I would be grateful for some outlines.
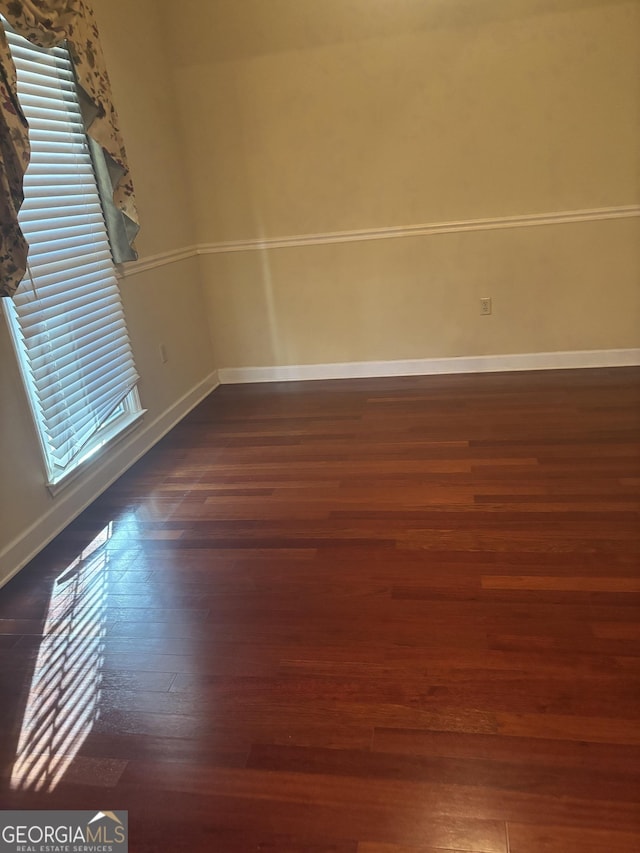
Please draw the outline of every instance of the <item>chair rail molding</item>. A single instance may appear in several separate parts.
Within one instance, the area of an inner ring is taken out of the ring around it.
[[[118,272],[119,278],[128,278],[153,269],[204,255],[260,251],[287,248],[427,236],[447,234],[545,226],[636,218],[640,216],[640,205],[622,206],[486,218],[351,230],[313,233],[206,243],[185,247],[154,255],[150,255],[120,266]]]
[[[625,206],[499,217],[493,218],[452,221],[345,231],[306,234],[289,236],[198,244],[197,253],[201,255],[298,247],[414,237],[467,232],[472,232],[553,225],[632,218],[640,216],[640,205]]]

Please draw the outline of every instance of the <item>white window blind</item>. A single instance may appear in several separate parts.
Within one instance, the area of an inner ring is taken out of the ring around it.
[[[132,412],[131,395],[138,379],[132,355],[92,163],[82,121],[71,62],[66,48],[40,49],[4,26],[18,74],[18,96],[30,126],[31,160],[24,182],[25,201],[18,219],[29,245],[29,270],[13,300],[3,300],[9,303],[7,312],[41,438],[50,481],[56,483],[86,454],[101,427]]]

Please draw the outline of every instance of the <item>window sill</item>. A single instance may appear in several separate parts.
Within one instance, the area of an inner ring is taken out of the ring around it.
[[[46,486],[52,497],[56,496],[78,478],[90,470],[101,457],[116,444],[134,431],[142,421],[147,409],[141,409],[126,414],[100,432],[99,438],[82,455],[80,460],[72,469],[60,474],[57,478],[47,481]]]

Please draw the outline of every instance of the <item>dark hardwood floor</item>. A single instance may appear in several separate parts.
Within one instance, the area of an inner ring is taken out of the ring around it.
[[[132,852],[302,853],[638,853],[640,849],[640,624],[640,368],[302,383],[219,388],[0,592],[1,805],[3,809],[128,809]]]

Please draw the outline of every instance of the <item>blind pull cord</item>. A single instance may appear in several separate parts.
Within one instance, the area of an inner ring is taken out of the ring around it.
[[[29,261],[27,261],[27,271],[32,290],[36,299],[39,300],[39,296],[34,277],[32,273],[31,267]]]

